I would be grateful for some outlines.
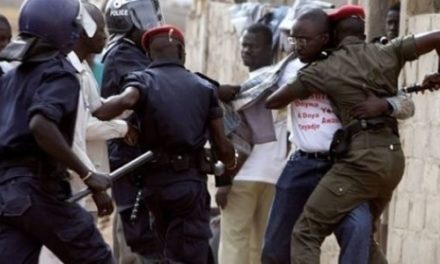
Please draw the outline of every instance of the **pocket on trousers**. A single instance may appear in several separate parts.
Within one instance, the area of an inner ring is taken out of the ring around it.
[[[324,177],[320,184],[327,189],[331,191],[334,195],[338,196],[342,196],[348,193],[352,188],[352,184],[351,182],[347,182],[341,179],[328,179]]]
[[[11,199],[5,200],[5,202],[0,211],[0,215],[1,214],[7,217],[14,217],[23,215],[31,206],[32,203],[29,195],[24,195],[26,196],[21,196],[15,197]]]

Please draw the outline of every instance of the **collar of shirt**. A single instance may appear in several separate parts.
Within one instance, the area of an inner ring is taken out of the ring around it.
[[[339,43],[338,48],[340,48],[344,46],[350,45],[361,44],[365,43],[365,41],[355,36],[347,36]]]
[[[74,51],[73,51],[69,53],[67,57],[69,61],[78,73],[84,72],[86,69],[85,70],[84,66],[80,60],[77,55]]]
[[[175,59],[157,59],[159,60],[154,60],[149,66],[149,68],[163,67],[170,66],[177,66],[183,68],[184,68],[184,66],[179,60]]]
[[[249,72],[249,78],[254,78],[264,72],[269,71],[272,67],[273,69],[273,65],[267,65],[269,66],[264,66],[253,71]]]

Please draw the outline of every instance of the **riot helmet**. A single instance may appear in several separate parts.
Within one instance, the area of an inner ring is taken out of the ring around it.
[[[2,52],[1,57],[7,60],[23,60],[35,41],[39,39],[43,41],[47,46],[51,47],[64,54],[69,53],[74,47],[79,39],[81,30],[83,29],[90,34],[96,30],[96,24],[90,22],[91,18],[87,11],[83,8],[78,0],[26,0],[22,5],[20,9],[19,22],[19,34]]]
[[[107,4],[105,12],[107,27],[110,34],[115,34],[122,35],[129,32],[134,27],[141,31],[144,31],[162,24],[162,16],[159,1],[157,0],[110,0]]]
[[[23,3],[20,11],[19,22],[19,32],[42,38],[59,50],[64,53],[70,52],[78,40],[79,39],[81,27],[80,22],[80,4],[78,0],[28,0]]]

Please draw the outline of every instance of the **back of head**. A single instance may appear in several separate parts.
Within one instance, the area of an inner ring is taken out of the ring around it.
[[[365,22],[362,20],[356,17],[350,17],[336,23],[335,28],[334,40],[336,45],[338,45],[343,39],[347,37],[352,36],[359,38],[363,40],[365,39]]]
[[[109,0],[105,9],[105,14],[108,30],[110,34],[125,34],[134,28],[144,32],[151,28],[152,28],[161,24],[163,20],[159,3],[157,0]]]
[[[345,5],[340,7],[340,8],[329,14],[330,21],[332,22],[334,29],[334,44],[337,45],[345,38],[349,36],[357,37],[364,40],[365,38],[365,21],[364,23],[365,15],[365,11],[361,6],[357,5]]]
[[[181,61],[183,65],[185,61],[185,42],[183,33],[176,27],[171,25],[165,25],[157,27],[151,29],[144,34],[142,38],[142,45],[149,55],[152,60],[163,59],[172,59]]]

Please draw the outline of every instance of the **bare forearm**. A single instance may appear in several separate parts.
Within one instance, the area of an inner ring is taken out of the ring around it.
[[[128,105],[125,104],[123,99],[121,95],[119,95],[115,96],[109,97],[107,101],[99,108],[92,114],[97,118],[101,120],[110,120],[118,116],[125,110],[130,109]]]
[[[280,109],[285,107],[293,101],[297,99],[304,99],[310,96],[311,94],[309,90],[304,88],[305,87],[301,80],[296,78],[290,82],[289,82],[277,90],[267,98],[266,103],[266,108],[271,109]]]
[[[415,36],[417,55],[422,55],[430,52],[434,50],[436,50],[438,55],[440,55],[440,31],[431,31],[433,32],[423,33]]]
[[[136,105],[140,98],[140,92],[136,88],[128,87],[123,93],[108,98],[93,114],[96,117],[101,120],[110,120],[120,115],[124,111],[132,108]]]
[[[223,143],[217,144],[218,157],[220,161],[221,161],[225,164],[228,164],[235,159],[234,158],[235,153],[234,148],[232,144],[229,140],[223,140]]]
[[[289,103],[295,99],[294,95],[288,85],[285,85],[276,91],[267,98],[265,104],[266,108],[271,109],[279,109],[283,108],[289,104]]]
[[[63,164],[77,173],[81,177],[86,176],[90,168],[87,168],[73,152],[67,143],[56,125],[45,117],[39,114],[35,114],[32,118],[29,124],[30,129],[35,138],[35,139],[38,144],[44,151],[57,160]]]
[[[224,132],[222,118],[217,118],[219,119],[211,120],[210,123],[210,134],[216,149],[219,160],[223,162],[224,164],[228,164],[235,159],[234,154],[235,156],[235,151],[233,146],[231,142],[229,141]]]

